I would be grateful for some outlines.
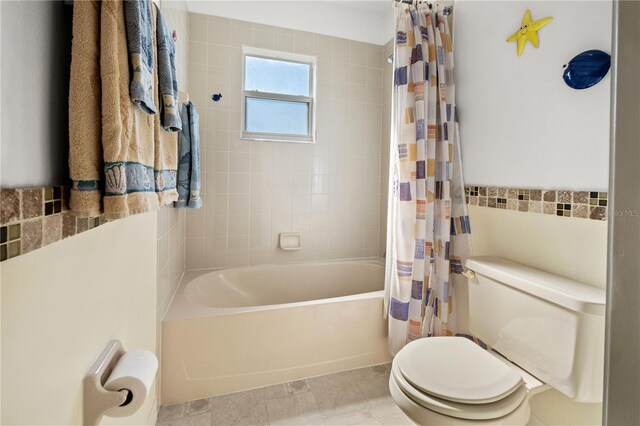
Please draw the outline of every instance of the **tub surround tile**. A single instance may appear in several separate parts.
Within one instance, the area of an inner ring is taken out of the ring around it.
[[[0,227],[12,236],[6,241],[0,242],[0,261],[4,261],[91,229],[106,223],[104,215],[88,218],[78,218],[69,209],[69,198],[70,192],[68,187],[48,187],[13,189],[0,189]]]
[[[607,192],[583,191],[555,190],[491,187],[486,187],[474,185],[466,185],[465,190],[467,204],[483,207],[512,210],[522,212],[552,215],[563,217],[569,217],[605,221],[607,216]]]
[[[188,17],[199,26],[190,36],[189,64],[199,77],[189,80],[189,91],[193,94],[227,90],[223,100],[209,105],[214,113],[200,119],[203,138],[203,193],[208,196],[199,223],[188,220],[190,231],[186,243],[187,269],[230,267],[235,266],[378,256],[384,250],[385,222],[381,217],[386,208],[388,154],[391,81],[390,68],[381,47],[338,38],[229,19],[230,33],[203,29],[206,16],[190,13]],[[316,113],[317,139],[315,144],[281,143],[258,141],[244,141],[240,139],[241,60],[241,45],[263,46],[317,56],[318,107]],[[275,242],[282,232],[298,232],[302,234],[303,248],[296,253],[281,251]],[[251,242],[240,254],[230,238],[214,252],[202,250],[203,242],[246,234]],[[367,220],[367,237],[362,236],[361,224],[345,224],[347,213],[363,216],[375,212],[381,213]],[[202,58],[228,50],[223,61],[210,66],[208,74]],[[333,232],[333,241],[345,241],[340,248],[330,248],[325,235]],[[238,214],[250,217],[250,226],[239,222]],[[264,219],[266,226],[253,226],[256,215]],[[252,249],[256,237],[261,240],[258,248]],[[365,78],[353,80],[355,74]],[[220,226],[211,226],[215,220]]]

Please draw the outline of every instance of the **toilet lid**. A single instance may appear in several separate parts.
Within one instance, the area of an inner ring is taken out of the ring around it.
[[[394,360],[397,369],[405,380],[420,391],[445,400],[467,404],[484,404],[500,400],[512,393],[523,384],[522,377],[515,369],[511,368],[468,339],[461,337],[431,337],[412,342],[399,351]]]
[[[512,393],[504,398],[492,403],[478,404],[466,404],[444,400],[422,392],[414,387],[403,378],[394,361],[392,368],[390,380],[410,399],[415,403],[427,409],[447,416],[461,419],[476,420],[489,420],[503,417],[512,413],[523,404],[528,394],[526,386],[520,386]]]

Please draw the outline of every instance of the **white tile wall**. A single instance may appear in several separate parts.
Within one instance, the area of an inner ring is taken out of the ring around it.
[[[166,207],[158,211],[158,225],[157,294],[157,320],[160,321],[166,310],[185,270],[186,222],[186,214],[185,210]],[[179,1],[163,1],[161,5],[163,14],[171,30],[175,30],[177,34],[176,59],[177,77],[180,90],[184,91],[188,90],[188,57],[189,17],[185,0]]]
[[[383,52],[384,62],[383,87],[383,121],[382,136],[383,142],[381,146],[381,156],[383,159],[381,166],[381,178],[380,182],[381,188],[380,217],[380,230],[386,230],[387,216],[387,206],[388,208],[387,198],[389,174],[390,136],[392,90],[393,84],[392,80],[393,74],[393,66],[387,62],[387,58],[393,53],[393,38],[385,44]],[[379,255],[383,257],[386,247],[386,231],[380,233],[380,238]]]
[[[378,256],[381,242],[381,199],[386,197],[386,184],[381,192],[381,176],[382,152],[383,104],[384,64],[383,47],[315,34],[192,13],[190,17],[189,46],[189,66],[190,96],[200,113],[204,209],[187,211],[186,248],[186,269],[193,269],[295,261]],[[242,44],[317,56],[317,144],[308,144],[244,141],[240,139],[241,49]],[[303,250],[286,252],[276,248],[280,232],[302,232]],[[222,93],[222,100],[214,103],[209,97],[214,93]]]

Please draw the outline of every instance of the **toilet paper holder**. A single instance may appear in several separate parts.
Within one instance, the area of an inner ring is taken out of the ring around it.
[[[84,379],[83,425],[98,425],[104,413],[109,409],[128,404],[129,391],[125,390],[115,391],[106,390],[103,386],[115,366],[117,361],[126,352],[123,347],[120,341],[115,339],[110,341],[90,369]]]

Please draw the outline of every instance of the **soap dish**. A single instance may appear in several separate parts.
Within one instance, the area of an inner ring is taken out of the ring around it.
[[[279,245],[280,249],[285,250],[297,250],[301,249],[301,233],[279,233]]]

